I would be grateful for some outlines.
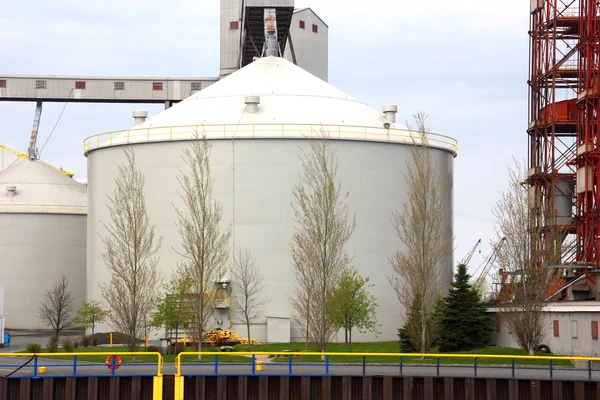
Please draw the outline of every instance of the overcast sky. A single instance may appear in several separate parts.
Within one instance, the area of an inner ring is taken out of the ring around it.
[[[506,184],[508,167],[512,165],[512,157],[525,158],[527,150],[527,95],[529,2],[517,0],[430,0],[426,1],[386,0],[367,1],[345,0],[296,0],[296,7],[310,6],[329,26],[329,83],[379,110],[385,103],[399,104],[398,120],[403,122],[421,109],[429,114],[428,124],[432,131],[456,138],[459,143],[459,154],[455,161],[455,261],[463,258],[480,237],[483,243],[481,255],[476,254],[470,265],[472,272],[490,252],[489,242],[493,236],[493,217],[490,210]],[[61,0],[49,2],[23,0],[4,2],[0,16],[0,74],[187,76],[217,76],[219,68],[219,0],[145,0],[105,0],[96,2]],[[42,154],[44,160],[75,172],[77,177],[86,177],[86,160],[82,151],[82,142],[87,137],[101,132],[129,128],[132,124],[131,110],[142,107],[152,116],[160,112],[163,105],[67,104],[62,118]],[[28,142],[35,104],[0,102],[0,143],[25,152]],[[56,123],[64,104],[44,103],[38,143],[40,149]]]

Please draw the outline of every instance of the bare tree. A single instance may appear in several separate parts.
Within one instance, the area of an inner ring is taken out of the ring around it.
[[[451,240],[444,235],[444,225],[445,219],[443,203],[443,189],[437,164],[432,156],[432,151],[427,142],[428,131],[425,126],[426,115],[421,112],[414,116],[418,127],[418,134],[411,147],[412,163],[407,160],[405,177],[407,187],[408,201],[404,202],[402,211],[393,211],[391,220],[398,236],[406,250],[397,252],[390,259],[392,274],[388,279],[405,311],[405,321],[411,315],[412,326],[408,330],[412,345],[424,354],[436,337],[432,333],[436,306],[444,290],[442,261],[451,249]]]
[[[41,321],[48,323],[52,328],[54,332],[54,337],[58,343],[60,332],[73,326],[73,321],[71,315],[74,310],[73,299],[68,288],[68,281],[64,274],[63,274],[51,289],[45,292],[45,300],[41,303],[38,311],[38,315]]]
[[[311,152],[303,151],[300,157],[303,168],[299,183],[293,188],[294,200],[293,207],[296,225],[291,244],[292,264],[296,278],[300,280],[292,303],[299,312],[306,305],[303,322],[308,321],[307,334],[321,352],[325,352],[327,344],[337,329],[336,321],[332,319],[327,311],[329,301],[344,269],[350,264],[351,259],[343,247],[350,238],[356,226],[356,216],[349,217],[349,208],[347,204],[349,193],[341,193],[341,185],[337,180],[338,163],[336,150],[332,148],[327,134],[322,130],[317,138],[310,140]]]
[[[177,177],[181,189],[180,196],[183,202],[183,208],[176,209],[177,217],[177,227],[182,239],[182,248],[178,253],[183,258],[182,267],[187,269],[194,284],[195,299],[193,306],[192,334],[197,340],[197,348],[200,352],[202,347],[203,330],[207,327],[213,316],[216,305],[215,285],[224,275],[228,258],[228,245],[231,234],[229,227],[222,231],[220,226],[222,217],[222,208],[219,202],[214,198],[213,191],[214,180],[211,169],[210,160],[212,146],[207,139],[204,132],[201,138],[196,132],[195,139],[189,147],[185,149],[182,158],[188,167],[188,173],[182,173]]]
[[[241,321],[246,325],[248,342],[251,345],[250,327],[260,316],[264,310],[264,306],[268,300],[263,294],[266,286],[263,275],[249,250],[240,249],[236,258],[232,272],[237,295],[234,296],[234,304],[240,315]]]
[[[145,181],[143,173],[136,167],[134,149],[124,147],[126,162],[119,164],[115,181],[116,187],[112,197],[108,196],[108,207],[111,220],[109,224],[102,223],[108,234],[102,238],[105,248],[103,258],[110,275],[110,280],[99,285],[104,298],[111,309],[109,321],[113,328],[127,336],[129,351],[135,351],[139,339],[144,336],[146,323],[150,316],[154,300],[158,295],[161,277],[158,267],[159,257],[155,255],[162,242],[162,238],[156,238],[154,225],[151,225],[147,212],[144,193]]]
[[[529,209],[528,190],[525,184],[527,176],[526,163],[515,160],[515,167],[509,169],[509,187],[502,194],[492,211],[496,219],[496,242],[505,237],[503,245],[497,247],[497,265],[507,277],[507,284],[502,287],[496,299],[499,314],[507,323],[509,330],[519,345],[531,355],[540,343],[546,329],[546,323],[544,311],[545,303],[552,291],[553,279],[549,265],[560,262],[560,245],[567,235],[552,224],[543,228],[542,236],[535,222],[541,220],[534,209]]]

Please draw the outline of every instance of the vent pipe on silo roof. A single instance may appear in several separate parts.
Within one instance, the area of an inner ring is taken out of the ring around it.
[[[260,104],[260,97],[256,95],[246,95],[245,98],[245,103],[247,107],[245,112],[253,114],[258,112],[258,104]]]
[[[135,126],[138,126],[145,122],[145,121],[147,117],[147,111],[139,109],[140,110],[137,110],[133,111],[133,117],[135,122]]]
[[[8,185],[10,186],[6,186],[6,189],[9,197],[13,197],[15,195],[16,191],[16,186],[12,185]]]
[[[398,109],[397,105],[391,105],[387,104],[389,105],[384,105],[382,110],[385,118],[388,122],[395,123],[395,116],[398,110]]]

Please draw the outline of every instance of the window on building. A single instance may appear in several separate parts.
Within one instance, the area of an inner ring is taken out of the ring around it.
[[[235,30],[235,29],[239,29],[239,21],[231,21],[230,24],[230,29]]]
[[[578,336],[578,325],[576,320],[572,320],[574,321],[571,321],[571,330],[572,338],[577,338]]]
[[[560,332],[559,320],[554,320],[553,323],[554,336],[557,337],[559,336]]]
[[[163,89],[163,83],[161,82],[153,82],[153,90],[158,91],[162,91]]]
[[[124,90],[125,88],[125,82],[117,81],[118,82],[114,82],[114,90]]]
[[[312,27],[312,32],[318,33],[318,26],[315,24],[313,24]]]
[[[594,339],[598,339],[598,321],[591,321],[591,328],[592,338]]]
[[[301,29],[305,29],[305,21],[301,20],[299,20],[299,28]]]
[[[86,82],[84,81],[76,81],[75,84],[75,88],[78,89],[86,89]]]
[[[44,80],[36,80],[36,89],[45,89],[46,87],[46,81]]]
[[[6,82],[6,80],[0,80],[0,88],[5,88],[7,87]]]
[[[191,90],[201,90],[201,82],[192,82],[191,85]]]

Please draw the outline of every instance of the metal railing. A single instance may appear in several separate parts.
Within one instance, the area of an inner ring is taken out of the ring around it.
[[[94,376],[104,377],[109,376],[151,376],[158,377],[162,376],[162,369],[164,362],[162,355],[157,352],[72,352],[68,353],[0,353],[0,358],[14,358],[25,361],[21,363],[8,363],[0,361],[0,368],[5,372],[12,370],[14,372],[3,374],[11,378],[34,377],[57,377]],[[148,363],[123,360],[121,356],[129,356],[144,357],[151,356],[156,357],[156,362]],[[132,367],[151,366],[148,373],[141,373],[137,372],[129,374],[125,371]],[[81,357],[100,357],[95,361],[82,360]],[[26,372],[31,371],[31,373],[16,373],[20,371]],[[117,356],[121,357],[121,363]],[[64,361],[58,364],[58,360]]]
[[[249,375],[256,375],[266,368],[276,368],[278,373],[265,375],[290,376],[294,375],[311,376],[330,376],[332,368],[339,366],[357,366],[361,368],[361,375],[366,375],[368,365],[377,365],[394,366],[398,368],[393,374],[403,375],[403,370],[406,366],[435,368],[435,376],[440,376],[440,367],[455,367],[472,368],[474,378],[478,376],[478,368],[499,368],[510,369],[512,378],[515,378],[515,371],[519,369],[548,369],[549,378],[553,380],[553,375],[557,368],[564,368],[573,371],[587,371],[588,379],[592,381],[592,362],[600,362],[600,357],[501,355],[480,354],[394,353],[344,353],[292,352],[183,352],[176,357],[177,370],[176,376]],[[209,363],[188,362],[184,364],[183,359],[198,355],[205,356],[214,356],[214,361]],[[258,355],[287,358],[287,362],[270,362],[266,364],[257,359]],[[554,365],[557,361],[582,362],[586,364],[585,368],[567,367]],[[472,360],[468,363],[448,364],[441,364],[440,359],[457,359]],[[248,362],[230,361],[219,361],[230,356],[249,356]],[[331,358],[359,358],[361,362],[331,362]],[[302,360],[294,360],[295,357],[317,357],[321,357],[322,361],[310,362]],[[367,359],[373,357],[388,359],[390,362],[367,363]],[[544,364],[516,364],[516,360],[544,361]],[[294,373],[294,369],[303,366],[310,366],[312,370],[309,374],[305,370]],[[490,363],[485,360],[506,360],[506,364]],[[188,367],[195,366],[187,371],[183,371],[182,366]],[[322,367],[321,371],[314,371],[316,366]],[[425,358],[426,364],[417,358]],[[226,367],[238,366],[234,369]],[[201,372],[197,367],[202,367]]]
[[[293,139],[318,137],[321,131],[326,132],[331,139],[344,140],[354,140],[418,144],[424,144],[428,146],[448,150],[456,157],[458,150],[458,144],[456,140],[450,137],[433,133],[427,133],[423,143],[419,132],[414,130],[343,125],[295,124],[252,124],[226,125],[193,125],[162,127],[139,128],[103,133],[89,137],[84,140],[84,155],[92,150],[112,146],[135,143],[190,140],[204,132],[209,139],[276,138]]]
[[[0,212],[5,213],[23,213],[58,214],[78,214],[87,215],[87,206],[54,206],[31,204],[9,204],[0,204]]]

